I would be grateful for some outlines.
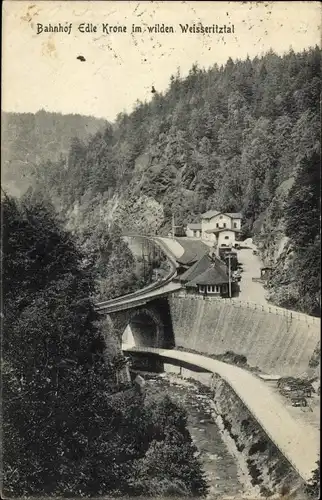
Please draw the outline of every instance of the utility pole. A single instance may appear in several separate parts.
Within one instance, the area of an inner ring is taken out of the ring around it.
[[[145,239],[143,239],[142,246],[142,256],[143,268],[144,282],[146,279],[146,269],[145,252]]]
[[[231,256],[232,255],[228,254],[228,268],[229,284],[229,297],[230,299],[232,294],[231,291],[232,293],[231,278]]]
[[[175,228],[181,227],[178,224],[176,227],[175,222],[174,215],[172,215],[172,239],[176,238],[175,237]]]

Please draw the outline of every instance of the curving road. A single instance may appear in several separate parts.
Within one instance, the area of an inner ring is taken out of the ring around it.
[[[208,358],[204,356],[175,350],[169,350],[146,347],[137,347],[122,345],[123,351],[132,352],[149,352],[154,353],[167,360],[176,359],[205,369],[219,375],[229,384],[258,422],[266,433],[305,481],[310,479],[319,457],[319,431],[307,422],[295,420],[286,409],[280,396],[255,375],[239,367]]]
[[[319,457],[319,430],[304,421],[295,420],[285,407],[282,398],[275,392],[261,379],[244,369],[199,355],[180,351],[146,347],[136,347],[124,345],[123,350],[128,351],[149,352],[154,353],[167,360],[174,359],[191,364],[217,374],[229,384],[267,434],[305,481],[310,479]],[[166,277],[158,283],[154,283],[138,291],[128,295],[96,304],[96,310],[106,313],[110,313],[143,305],[153,299],[173,292],[181,288],[181,284],[171,282],[176,275],[176,253],[178,256],[179,248],[173,243],[171,250],[166,240],[159,238],[152,238],[166,254],[171,265],[171,269]]]

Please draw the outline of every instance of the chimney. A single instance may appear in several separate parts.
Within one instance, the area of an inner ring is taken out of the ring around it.
[[[213,247],[211,247],[208,253],[209,258],[214,262],[216,259],[216,249]]]

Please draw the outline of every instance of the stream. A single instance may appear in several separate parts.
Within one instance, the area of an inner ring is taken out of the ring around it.
[[[210,390],[193,379],[185,379],[174,373],[167,373],[157,374],[145,374],[147,393],[167,394],[176,402],[185,408],[188,416],[188,427],[192,438],[199,451],[199,458],[207,477],[210,488],[209,490],[208,499],[224,499],[240,497],[254,492],[248,483],[247,478],[239,465],[231,445],[220,429],[216,422],[214,414],[214,404],[211,398]]]

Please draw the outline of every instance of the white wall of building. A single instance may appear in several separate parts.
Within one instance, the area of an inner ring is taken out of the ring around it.
[[[215,244],[217,240],[216,235],[213,233],[203,233],[203,239],[204,239],[211,242]]]
[[[223,214],[219,214],[209,219],[202,219],[202,229],[203,237],[207,238],[205,237],[205,231],[211,229],[225,229],[223,228],[232,229],[241,229],[241,219],[234,219],[227,215]]]
[[[186,236],[189,237],[193,237],[200,238],[201,236],[201,231],[199,230],[194,230],[187,227],[186,230]]]
[[[188,227],[186,229],[186,236],[189,237],[202,238],[203,240],[215,243],[217,242],[216,236],[212,233],[207,233],[206,230],[223,229],[228,229],[241,230],[241,219],[236,219],[232,218],[228,215],[224,214],[219,214],[209,219],[202,218],[201,223],[201,230],[192,229]],[[229,243],[227,244],[231,244],[231,241],[235,242],[235,235],[230,234]],[[222,238],[220,237],[217,243],[220,244]]]
[[[241,219],[232,219],[232,228],[234,229],[241,230]]]
[[[235,232],[233,231],[228,230],[226,231],[221,231],[218,235],[218,246],[220,246],[223,244],[225,244],[227,246],[233,246],[235,243]]]

